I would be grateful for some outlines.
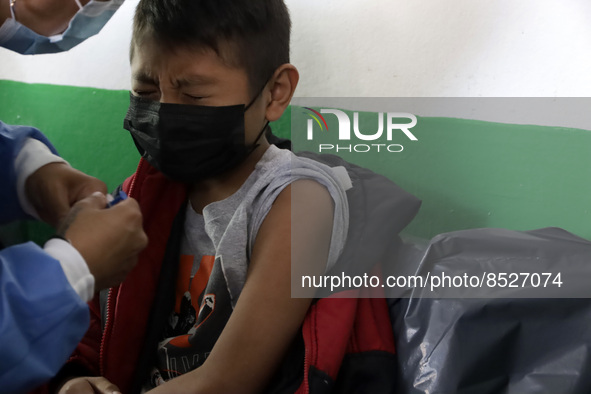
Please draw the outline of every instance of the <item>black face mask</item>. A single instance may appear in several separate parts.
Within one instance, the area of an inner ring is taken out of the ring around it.
[[[252,145],[247,148],[245,144],[244,114],[258,97],[260,93],[247,105],[222,106],[218,107],[163,103],[130,95],[130,105],[124,121],[124,128],[130,132],[141,155],[153,166],[169,178],[179,182],[192,183],[202,179],[218,175],[239,165],[258,146],[257,142],[267,127],[267,122]]]

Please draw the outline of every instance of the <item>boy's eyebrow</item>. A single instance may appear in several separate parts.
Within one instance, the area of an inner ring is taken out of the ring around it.
[[[173,83],[174,86],[178,88],[183,87],[188,87],[196,85],[205,85],[212,84],[218,81],[218,79],[213,77],[202,75],[195,74],[185,77],[176,79]],[[132,76],[134,80],[140,82],[144,83],[157,85],[158,83],[157,79],[152,77],[147,74],[143,72],[138,72]]]
[[[218,81],[216,78],[204,75],[194,74],[186,77],[176,79],[175,86],[180,87],[188,87],[196,85],[205,85],[212,84]]]
[[[139,82],[156,85],[157,83],[156,79],[143,72],[141,72],[133,74],[133,79]]]

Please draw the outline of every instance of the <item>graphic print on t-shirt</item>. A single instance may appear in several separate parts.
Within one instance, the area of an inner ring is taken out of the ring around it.
[[[157,385],[180,375],[191,371],[203,364],[221,333],[232,311],[227,285],[221,267],[221,257],[207,256],[201,257],[197,271],[193,273],[195,264],[195,256],[182,255],[180,259],[179,273],[177,281],[175,306],[166,325],[164,339],[158,346],[158,362],[151,379],[152,385]]]

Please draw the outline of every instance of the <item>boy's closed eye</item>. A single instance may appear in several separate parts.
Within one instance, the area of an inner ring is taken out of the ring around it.
[[[133,94],[137,96],[145,96],[157,93],[157,91],[153,90],[149,91],[137,90],[133,90]]]
[[[132,94],[139,97],[152,100],[160,100],[160,90],[156,87],[143,86],[141,87],[132,87]],[[178,92],[181,94],[182,100],[188,103],[200,102],[200,101],[208,98],[212,95],[203,92],[190,91],[192,92]]]
[[[139,97],[148,99],[157,100],[159,99],[159,94],[160,96],[158,89],[154,88],[132,88],[132,94]]]
[[[193,101],[198,101],[203,99],[206,98],[204,95],[194,94],[184,93],[184,96],[189,99]]]

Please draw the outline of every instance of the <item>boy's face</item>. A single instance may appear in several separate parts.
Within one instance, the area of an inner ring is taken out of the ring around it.
[[[153,40],[147,38],[138,43],[134,43],[133,56],[131,60],[132,86],[132,94],[148,99],[167,103],[212,106],[246,105],[253,100],[250,93],[248,76],[244,69],[230,66],[213,50],[209,48],[198,49],[185,47],[172,48],[164,48]],[[245,114],[245,143],[248,145],[253,142],[265,124],[265,106],[264,101],[259,96]]]

